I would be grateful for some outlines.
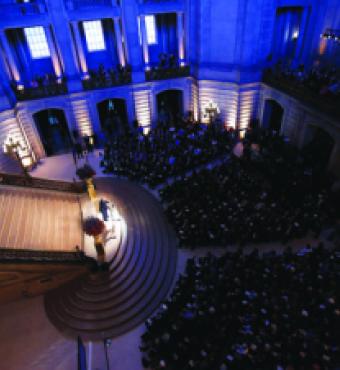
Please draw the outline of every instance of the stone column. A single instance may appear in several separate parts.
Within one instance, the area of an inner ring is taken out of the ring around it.
[[[4,30],[0,30],[0,37],[1,43],[3,47],[3,56],[4,60],[7,60],[9,69],[10,69],[11,77],[15,80],[17,84],[20,84],[20,76],[18,68],[16,64],[15,59],[13,55],[12,50],[8,42],[8,40]]]
[[[79,61],[81,71],[83,75],[87,75],[88,71],[85,54],[83,48],[79,27],[78,21],[72,21],[71,23],[73,31],[74,36],[75,46],[77,53]]]
[[[147,39],[147,35],[145,21],[145,15],[140,15],[140,26],[142,41],[142,46],[144,59],[145,67],[147,70],[150,66],[149,65],[150,61],[149,56],[149,52]]]
[[[67,11],[66,10],[64,0],[45,0],[55,37],[55,47],[58,53],[61,66],[67,80],[68,92],[74,92],[82,90],[81,82],[79,76],[79,70],[77,60],[76,50],[75,49],[71,32],[71,27]]]
[[[45,31],[46,37],[50,52],[52,62],[55,74],[58,79],[62,76],[62,70],[58,54],[55,45],[50,26],[45,26]]]
[[[177,29],[178,49],[178,54],[180,65],[184,65],[185,63],[185,52],[184,33],[184,22],[183,20],[184,16],[183,12],[178,12],[177,15]]]
[[[126,65],[124,52],[123,47],[123,43],[121,30],[119,18],[118,17],[114,17],[114,29],[116,41],[117,52],[119,60],[120,65],[123,67]]]
[[[303,52],[303,47],[304,43],[305,35],[307,32],[307,28],[309,13],[309,9],[310,8],[306,7],[303,9],[301,21],[300,23],[298,33],[299,31],[297,42],[295,54],[295,61],[294,65],[297,67],[302,61],[301,59]]]

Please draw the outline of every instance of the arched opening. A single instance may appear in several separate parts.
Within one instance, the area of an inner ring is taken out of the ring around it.
[[[183,116],[183,92],[180,90],[167,90],[162,92],[157,95],[157,101],[158,123],[164,125],[171,123],[175,123],[177,118]]]
[[[310,125],[307,129],[307,138],[306,143],[303,148],[303,154],[307,161],[313,166],[319,167],[321,169],[327,169],[329,162],[330,158],[334,148],[335,142],[329,133],[323,129],[315,126]]]
[[[262,127],[270,129],[275,131],[279,133],[281,132],[282,121],[284,110],[281,105],[274,100],[269,99],[265,101],[265,105],[264,110],[262,122]]]
[[[64,111],[60,109],[47,109],[38,112],[33,115],[34,120],[47,156],[50,156],[65,153],[70,151],[72,147],[72,142]]]
[[[107,99],[97,104],[97,107],[99,115],[102,130],[109,136],[119,136],[125,134],[128,130],[128,119],[127,114],[126,103],[124,99],[119,99],[115,98],[113,99]]]

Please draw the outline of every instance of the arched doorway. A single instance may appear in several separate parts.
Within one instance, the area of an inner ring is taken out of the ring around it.
[[[116,98],[112,99],[107,99],[97,104],[97,108],[100,120],[102,130],[109,136],[118,136],[122,135],[126,133],[128,129],[128,119],[127,114],[126,103],[124,99],[119,99]]]
[[[33,117],[47,156],[50,156],[65,153],[70,151],[72,147],[72,142],[64,111],[60,109],[47,109],[38,112],[33,115]]]
[[[274,100],[270,99],[265,101],[265,105],[264,110],[262,122],[262,127],[270,129],[275,131],[278,133],[282,132],[281,131],[282,121],[284,110],[281,105]]]
[[[183,116],[183,92],[180,90],[167,90],[162,92],[157,95],[157,101],[158,123],[161,124],[167,124],[172,122],[175,123],[177,118]]]
[[[331,135],[325,130],[315,126],[310,125],[307,129],[307,141],[305,145],[302,150],[303,154],[306,159],[311,165],[319,167],[321,169],[327,169],[331,155],[335,146],[335,142]]]

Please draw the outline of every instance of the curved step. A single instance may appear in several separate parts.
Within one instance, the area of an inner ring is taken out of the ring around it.
[[[142,322],[151,315],[168,293],[175,273],[177,254],[176,248],[177,242],[175,235],[164,217],[161,207],[155,199],[145,190],[137,185],[124,180],[110,178],[96,179],[98,195],[109,199],[117,208],[127,225],[126,235],[122,235],[120,243],[115,254],[110,263],[109,272],[93,274],[76,280],[47,294],[45,298],[45,306],[48,317],[57,328],[67,335],[74,337],[80,335],[85,339],[96,340],[117,336],[131,329]]]

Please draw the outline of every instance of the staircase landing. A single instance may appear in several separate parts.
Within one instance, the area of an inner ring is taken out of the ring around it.
[[[110,200],[117,208],[126,225],[122,230],[118,245],[110,262],[110,271],[88,275],[49,293],[45,296],[45,308],[50,321],[62,332],[66,335],[74,337],[81,335],[84,340],[97,340],[116,337],[132,329],[148,318],[166,296],[171,286],[175,273],[177,257],[176,245],[177,241],[174,233],[166,221],[161,206],[148,192],[141,187],[125,180],[109,178],[95,179],[98,196]]]

